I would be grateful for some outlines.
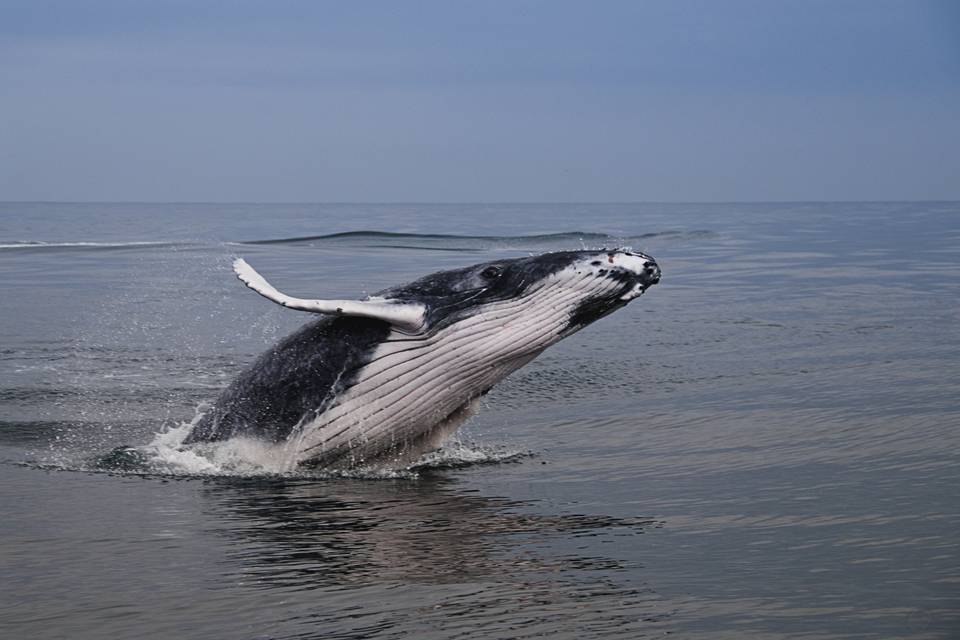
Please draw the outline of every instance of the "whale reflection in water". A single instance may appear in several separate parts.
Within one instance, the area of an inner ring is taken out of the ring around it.
[[[220,480],[207,485],[211,510],[223,512],[221,520],[233,524],[220,532],[230,540],[228,558],[233,576],[259,588],[315,589],[325,593],[316,599],[317,616],[336,621],[336,607],[346,607],[354,618],[343,620],[344,628],[357,629],[357,618],[390,617],[391,628],[414,634],[452,624],[491,625],[490,629],[531,625],[544,630],[569,631],[581,628],[595,635],[600,628],[619,634],[642,630],[648,633],[659,614],[659,596],[646,586],[631,583],[622,559],[596,555],[595,539],[589,555],[578,550],[580,537],[634,540],[647,529],[661,524],[653,520],[590,515],[537,513],[538,503],[487,497],[458,490],[454,483],[441,478],[421,478],[416,481],[383,482],[331,481],[322,483],[285,480]],[[397,585],[424,603],[412,610],[397,604]],[[378,610],[389,601],[394,611]],[[588,610],[582,607],[585,598],[593,604]],[[446,584],[442,591],[430,585]]]

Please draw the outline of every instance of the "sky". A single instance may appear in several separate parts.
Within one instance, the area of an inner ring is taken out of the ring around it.
[[[539,202],[893,200],[960,200],[960,1],[874,0],[426,1],[283,1],[0,0],[0,200],[84,201],[323,202]]]

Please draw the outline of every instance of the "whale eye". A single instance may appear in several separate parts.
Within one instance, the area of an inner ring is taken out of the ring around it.
[[[488,280],[493,280],[497,278],[501,275],[502,271],[500,267],[492,265],[483,269],[480,274],[482,277]]]

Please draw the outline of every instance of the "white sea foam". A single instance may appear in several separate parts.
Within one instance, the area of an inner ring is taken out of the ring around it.
[[[21,242],[5,243],[0,244],[0,249],[25,249],[48,248],[92,247],[103,248],[138,247],[151,246],[167,246],[169,243],[150,241],[112,242],[53,242],[31,241],[25,241]]]
[[[143,473],[182,476],[231,476],[238,477],[271,476],[306,477],[312,478],[343,477],[366,479],[413,479],[423,470],[451,469],[477,465],[506,463],[530,456],[531,452],[498,445],[452,441],[442,448],[426,454],[409,466],[393,467],[388,464],[363,466],[335,472],[298,467],[289,447],[252,438],[238,437],[219,442],[184,445],[184,440],[202,413],[198,417],[156,434],[151,442],[135,449],[144,459]]]
[[[165,431],[158,433],[150,443],[137,449],[146,457],[148,468],[152,471],[177,475],[208,475],[245,476],[286,474],[293,471],[285,447],[258,439],[238,437],[219,442],[184,445],[183,443],[197,419],[189,423],[184,423]]]
[[[530,450],[518,449],[504,445],[482,444],[481,443],[452,441],[440,449],[423,455],[411,468],[416,470],[435,469],[448,469],[487,464],[497,464],[513,462],[535,455]]]

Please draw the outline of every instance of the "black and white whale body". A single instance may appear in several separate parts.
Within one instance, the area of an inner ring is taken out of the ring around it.
[[[298,299],[278,292],[242,259],[235,260],[234,269],[241,281],[265,297],[286,307],[325,315],[280,341],[237,377],[196,424],[183,444],[226,440],[238,436],[273,442],[292,466],[304,463],[334,470],[384,462],[401,465],[438,446],[473,412],[479,398],[498,382],[540,354],[544,349],[635,299],[660,279],[660,269],[650,256],[624,250],[559,252],[487,263],[431,274],[407,285],[392,288],[361,301]]]

